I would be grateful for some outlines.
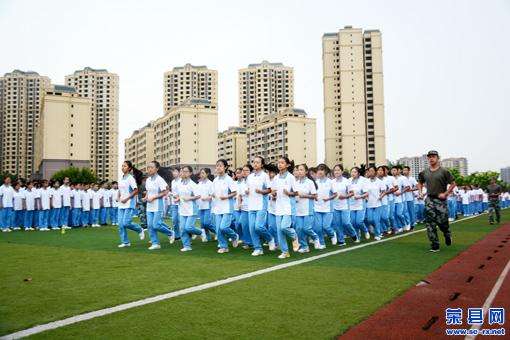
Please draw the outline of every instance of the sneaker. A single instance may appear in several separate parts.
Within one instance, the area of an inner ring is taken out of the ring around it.
[[[320,243],[319,239],[317,237],[317,240],[313,241],[314,249],[320,249],[321,246]]]
[[[274,251],[276,250],[275,241],[273,238],[272,240],[268,242],[269,249],[270,251]]]
[[[299,253],[308,253],[310,252],[309,248],[305,248],[303,249],[304,248],[298,250]]]
[[[334,235],[331,239],[332,245],[336,245],[338,242],[338,240],[336,232],[334,232]]]
[[[196,233],[195,235],[194,233],[191,238],[193,240],[195,240],[197,237]]]
[[[232,246],[235,248],[238,246],[239,242],[239,236],[240,235],[236,234],[237,237],[235,241],[234,239],[232,242]]]
[[[140,240],[144,240],[145,238],[145,234],[143,228],[142,231],[138,234],[140,238]]]
[[[403,231],[408,231],[412,228],[411,227],[410,225],[405,225],[403,229],[405,230]]]
[[[451,236],[445,236],[445,243],[448,247],[449,246],[453,243],[452,242]]]
[[[299,240],[297,234],[296,234],[295,238],[292,242],[293,247],[293,251],[296,252],[299,250]]]
[[[251,254],[251,256],[259,256],[264,254],[263,251],[264,250],[254,250]]]
[[[172,244],[175,242],[175,233],[171,232],[173,233],[169,236],[168,235],[169,243]]]
[[[52,227],[51,231],[52,230],[60,230],[60,228],[56,227]]]
[[[402,233],[403,231],[402,227],[401,229],[400,227],[398,230],[397,228],[397,233]]]
[[[433,252],[438,252],[441,250],[438,248],[432,248],[428,251]]]
[[[161,249],[161,246],[158,244],[154,244],[152,245],[147,249],[150,250],[157,250]]]
[[[381,237],[379,236],[377,236],[375,237],[374,238],[375,241],[380,241],[381,239]]]
[[[288,253],[283,253],[278,256],[279,259],[283,259],[290,258],[290,254]]]
[[[217,253],[221,254],[228,253],[229,251],[229,249],[227,248],[222,248],[218,249]]]
[[[360,239],[359,238],[355,238],[357,239],[354,239],[354,243],[360,243]]]
[[[131,246],[130,243],[121,243],[123,244],[119,244],[118,247],[119,248],[129,247]]]
[[[246,250],[250,249],[250,246],[245,244],[241,247]]]
[[[343,247],[341,246],[346,246],[346,242],[340,242],[339,241],[338,246]]]
[[[326,249],[326,245],[320,245],[319,250],[321,250]]]
[[[368,241],[370,238],[370,233],[368,232],[365,233],[365,237]]]
[[[16,227],[12,229],[16,231],[21,230],[21,228],[20,227]]]
[[[387,232],[387,235],[391,235],[392,233],[392,228],[389,228]]]
[[[205,229],[202,229],[201,236],[200,234],[201,240],[203,243],[208,242],[208,241]]]
[[[179,250],[182,252],[187,252],[192,251],[192,248],[190,247],[183,247],[183,248]]]

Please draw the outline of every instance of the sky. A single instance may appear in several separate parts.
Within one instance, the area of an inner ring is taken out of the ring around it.
[[[119,154],[123,158],[123,142],[133,131],[163,114],[163,73],[183,64],[205,65],[218,71],[219,131],[238,124],[238,70],[263,60],[282,63],[295,69],[295,106],[306,110],[309,116],[317,118],[318,161],[324,159],[322,62],[322,35],[327,32],[335,32],[347,25],[365,29],[379,29],[382,33],[386,139],[387,158],[393,160],[405,156],[422,155],[430,149],[437,149],[442,157],[468,157],[469,171],[499,170],[502,166],[510,166],[510,113],[508,108],[510,69],[510,1],[368,1],[295,1],[202,1],[49,1],[0,0],[0,27],[2,46],[0,57],[0,75],[16,69],[32,70],[51,78],[52,83],[64,84],[64,76],[84,67],[103,68],[120,75]]]

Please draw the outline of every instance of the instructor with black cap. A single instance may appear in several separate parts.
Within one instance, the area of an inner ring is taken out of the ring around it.
[[[425,225],[427,229],[428,237],[431,243],[431,252],[439,252],[439,241],[437,233],[437,225],[443,233],[445,238],[445,242],[447,246],[451,246],[451,233],[449,227],[447,197],[455,186],[455,182],[451,173],[446,169],[440,166],[439,161],[439,155],[437,151],[433,150],[428,152],[427,157],[431,166],[419,174],[418,187],[419,196],[423,198],[422,188],[425,183],[427,190],[427,197],[425,201]]]

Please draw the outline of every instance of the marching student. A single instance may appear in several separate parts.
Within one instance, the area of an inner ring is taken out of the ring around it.
[[[411,175],[411,171],[409,166],[404,166],[403,171],[403,175],[407,180],[409,184],[409,190],[405,194],[406,205],[407,213],[409,216],[409,220],[410,230],[414,229],[416,222],[416,218],[414,204],[414,194],[417,190],[417,182],[415,178]]]
[[[316,183],[318,187],[317,190],[317,197],[314,206],[315,212],[314,216],[315,222],[315,232],[318,234],[321,247],[319,249],[325,249],[326,247],[324,239],[324,234],[327,234],[333,246],[338,242],[336,233],[332,227],[333,216],[332,209],[332,201],[337,197],[337,193],[334,190],[333,182],[327,177],[331,170],[324,164],[319,164],[317,167],[317,176]]]
[[[103,226],[107,226],[107,221],[108,213],[111,207],[111,203],[110,200],[111,196],[109,191],[108,188],[108,182],[106,181],[101,181],[100,183],[99,194],[100,200],[99,221],[99,225]]]
[[[385,178],[386,173],[384,166],[379,166],[376,171],[377,177],[383,184],[384,195],[381,200],[381,217],[380,219],[381,233],[383,236],[391,233],[391,229],[392,225],[391,225],[389,216],[390,214],[389,197],[390,193],[389,193],[392,189]]]
[[[469,216],[471,216],[470,203],[470,198],[471,198],[469,186],[465,186],[464,189],[461,194],[462,201],[463,213],[464,217]]]
[[[136,196],[138,192],[138,185],[141,183],[143,175],[141,171],[135,168],[130,161],[127,160],[122,163],[121,170],[123,175],[119,182],[119,190],[118,190],[115,198],[118,203],[118,226],[121,242],[118,246],[119,248],[130,247],[130,243],[128,237],[126,229],[130,229],[136,232],[140,238],[140,240],[144,240],[145,236],[144,230],[139,225],[135,224],[132,220],[136,203]],[[134,176],[130,173],[133,172]]]
[[[1,204],[0,208],[0,221],[2,229],[2,232],[11,232],[10,226],[12,227],[14,211],[13,213],[13,200],[14,190],[11,185],[11,178],[7,176],[4,179],[3,185],[0,188],[0,199],[1,197],[0,204]]]
[[[49,189],[50,193],[50,205],[51,211],[50,209],[49,223],[52,230],[57,230],[60,226],[60,216],[62,205],[62,197],[60,189],[60,183],[57,179],[53,184],[52,188]]]
[[[91,205],[91,198],[90,187],[89,183],[83,183],[81,194],[81,196],[80,194],[82,210],[80,216],[81,220],[81,224],[84,228],[85,227],[89,226]]]
[[[401,166],[398,165],[392,168],[392,173],[398,186],[398,190],[395,193],[395,211],[396,233],[401,233],[404,229],[409,230],[406,223],[405,214],[405,208],[406,204],[405,197],[405,193],[409,188],[409,186],[406,178],[400,174]]]
[[[249,228],[248,227],[248,214],[245,212],[244,216],[243,214],[242,199],[242,195],[239,190],[242,185],[243,179],[242,168],[238,168],[234,170],[234,175],[233,177],[235,185],[235,190],[237,194],[234,199],[234,209],[232,217],[231,227],[239,236],[242,243],[246,241],[243,237],[243,224],[245,229]],[[242,247],[245,248],[246,244]],[[244,207],[246,210],[246,205]],[[251,243],[251,240],[248,241]]]
[[[183,247],[180,252],[187,252],[192,250],[191,245],[191,240],[190,235],[201,235],[203,240],[206,231],[195,227],[196,218],[198,214],[198,208],[197,201],[201,198],[198,194],[198,186],[191,178],[192,174],[192,170],[191,166],[185,166],[180,170],[181,180],[175,184],[175,187],[173,187],[174,201],[179,204],[179,223],[181,235],[180,234]]]
[[[272,194],[268,194],[268,207],[267,220],[266,222],[268,231],[275,243],[275,247],[279,246],[278,240],[278,236],[276,224],[276,214],[275,216],[276,208],[276,198]],[[265,166],[265,167],[270,180],[270,187],[272,188],[276,174],[278,173],[278,168],[273,164],[269,164]]]
[[[234,180],[226,173],[228,169],[228,164],[226,160],[221,159],[216,162],[216,170],[217,176],[213,182],[213,192],[212,196],[215,207],[215,218],[218,241],[219,246],[218,253],[222,254],[229,252],[227,238],[231,239],[233,248],[238,247],[239,236],[231,227],[232,216],[234,209],[234,199],[237,194],[236,190],[237,190]]]
[[[253,170],[251,165],[247,164],[241,168],[239,168],[240,172],[237,183],[237,195],[238,201],[236,202],[240,210],[240,229],[236,230],[240,238],[243,243],[243,249],[248,249],[253,248],[253,244],[251,234],[250,232],[249,217],[248,200],[246,196],[249,192],[247,184],[247,178]],[[237,176],[237,170],[236,173]]]
[[[396,231],[395,207],[395,193],[398,189],[398,184],[396,180],[390,172],[388,167],[385,165],[383,167],[385,173],[383,181],[387,184],[388,189],[387,193],[389,209],[389,221],[390,225],[388,228],[388,233],[391,233],[392,231]]]
[[[351,237],[355,243],[359,243],[360,241],[351,223],[349,204],[349,199],[355,194],[351,189],[349,180],[343,176],[343,165],[337,164],[333,169],[334,178],[332,181],[334,191],[337,195],[333,202],[333,219],[336,230],[339,246],[346,246],[345,235],[346,234]]]
[[[118,226],[118,207],[119,203],[116,199],[118,190],[118,182],[114,180],[111,184],[110,194],[111,208],[109,211],[109,214],[110,224],[114,226]]]
[[[265,161],[262,157],[256,156],[252,161],[253,168],[246,164],[243,169],[246,180],[245,196],[244,197],[247,202],[249,228],[249,232],[254,250],[251,255],[256,256],[263,255],[263,248],[261,243],[261,239],[267,243],[270,251],[274,251],[276,247],[274,238],[271,234],[267,227],[268,201],[268,196],[271,192],[271,181],[269,175],[264,171]]]
[[[455,220],[456,216],[456,197],[458,189],[456,188],[454,188],[447,198],[448,212],[449,217],[449,221],[451,221]]]
[[[99,191],[99,187],[97,183],[95,183],[91,185],[91,189],[90,189],[92,200],[92,209],[90,213],[90,220],[89,224],[91,224],[93,228],[94,227],[100,227],[99,223],[98,222],[99,215],[101,208],[101,194]]]
[[[76,228],[77,227],[81,227],[82,225],[82,219],[81,215],[82,211],[82,184],[80,183],[76,183],[74,188],[75,189],[71,191],[72,209],[71,216],[72,214],[72,227]]]
[[[21,183],[19,180],[14,183],[13,190],[14,190],[13,197],[13,216],[11,225],[14,230],[20,230],[23,225],[24,219],[24,211],[25,213],[23,201],[24,193],[21,187]]]
[[[198,201],[199,216],[201,227],[205,232],[202,238],[202,242],[207,242],[210,238],[210,232],[215,233],[215,228],[212,223],[211,213],[212,187],[212,183],[209,179],[211,172],[209,168],[202,168],[200,171],[197,192],[201,198]]]
[[[295,168],[297,177],[292,189],[296,194],[296,230],[300,243],[299,253],[307,253],[310,251],[307,241],[307,237],[309,237],[313,240],[314,248],[322,250],[318,234],[313,230],[314,210],[314,203],[317,198],[317,189],[318,187],[315,181],[309,177],[307,164],[301,164]]]
[[[360,169],[359,167],[354,167],[351,169],[350,190],[354,193],[351,197],[349,202],[351,217],[351,222],[356,232],[357,238],[360,239],[363,233],[366,239],[370,239],[370,234],[364,222],[365,218],[365,214],[364,205],[363,201],[367,198],[367,194],[364,179],[361,178]]]
[[[292,200],[289,198],[297,194],[291,191],[295,183],[295,177],[289,172],[294,169],[294,164],[286,156],[278,158],[278,166],[279,174],[274,177],[273,182],[271,186],[273,198],[276,198],[275,210],[278,241],[282,253],[277,257],[280,259],[290,258],[290,254],[288,249],[287,238],[288,236],[292,241],[293,249],[296,253],[299,249],[299,239],[297,234],[291,226],[292,220]]]
[[[23,198],[24,202],[25,212],[24,218],[24,222],[23,226],[25,231],[31,231],[35,230],[34,228],[35,222],[34,217],[35,219],[35,209],[36,191],[34,188],[34,184],[32,181],[28,181],[26,190],[25,190]]]
[[[170,244],[173,244],[175,240],[175,235],[169,228],[163,225],[164,199],[168,192],[168,186],[165,180],[157,173],[160,168],[160,163],[156,161],[151,161],[147,167],[148,177],[145,184],[146,194],[143,200],[147,205],[146,206],[147,222],[149,235],[151,242],[151,246],[147,249],[152,250],[156,250],[161,248],[157,232],[161,232],[167,236]]]
[[[178,196],[174,191],[174,189],[181,180],[180,168],[174,168],[172,171],[173,180],[171,181],[170,190],[171,194],[172,192],[171,199],[170,212],[173,228],[174,234],[177,241],[181,238],[181,234],[179,226],[179,203],[175,201],[174,197]]]
[[[487,190],[484,190],[482,196],[482,210],[483,212],[487,211],[488,207],[488,203],[489,203]]]
[[[367,219],[369,224],[373,226],[374,230],[374,239],[377,241],[381,240],[381,215],[383,207],[382,206],[382,200],[386,194],[386,187],[380,179],[376,177],[376,169],[373,165],[368,168],[368,181],[365,182],[367,193]],[[414,204],[413,209],[414,211]]]
[[[49,231],[49,225],[50,207],[51,209],[50,202],[50,194],[51,196],[50,190],[48,187],[48,180],[42,180],[42,187],[37,191],[39,192],[38,199],[40,203],[41,210],[39,212],[39,219],[38,226],[40,231]]]
[[[418,223],[423,223],[424,221],[424,214],[425,202],[427,190],[425,186],[423,186],[421,192],[419,192],[418,190],[415,204],[416,208],[417,220]]]
[[[62,198],[62,207],[60,213],[60,219],[59,224],[62,228],[66,229],[70,229],[70,224],[71,226],[70,220],[71,200],[71,192],[70,179],[67,175],[63,178],[63,182],[59,189],[60,190],[60,194]]]

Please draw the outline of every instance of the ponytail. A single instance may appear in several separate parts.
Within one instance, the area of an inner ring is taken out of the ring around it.
[[[133,173],[137,186],[139,186],[142,184],[143,178],[143,172],[133,166],[132,162],[128,160],[125,160],[124,162]]]

